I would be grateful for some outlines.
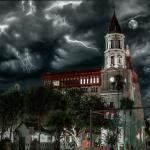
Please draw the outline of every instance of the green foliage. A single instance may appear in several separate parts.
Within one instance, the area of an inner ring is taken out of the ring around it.
[[[37,88],[28,90],[26,93],[26,110],[28,114],[29,115],[34,116],[38,116],[42,117],[44,115],[49,111],[52,103],[53,102],[54,92],[44,87],[39,87]]]
[[[98,135],[94,141],[94,146],[96,147],[100,147],[102,142],[101,139],[100,135],[99,137]]]
[[[55,128],[56,130],[60,130],[62,131],[64,127],[68,127],[72,124],[71,120],[71,116],[70,115],[67,111],[63,111],[63,110],[58,109],[54,111],[49,113],[47,122],[46,123],[47,126],[51,126]]]
[[[64,128],[70,130],[74,125],[78,134],[82,130],[89,132],[89,127],[90,109],[93,112],[99,110],[104,110],[110,108],[100,97],[94,96],[89,96],[83,95],[83,93],[79,91],[75,92],[69,91],[69,90],[62,94],[62,93],[56,90],[52,90],[44,87],[37,87],[39,88],[30,89],[24,92],[22,91],[14,91],[10,93],[4,93],[0,95],[0,115],[1,113],[0,119],[2,123],[1,128],[3,127],[4,132],[9,126],[13,124],[17,124],[17,120],[23,121],[22,120],[27,117],[33,119],[37,119],[39,126],[39,128],[42,123],[48,128],[54,127],[58,140],[60,137],[60,135]],[[108,118],[104,118],[104,113],[99,114],[92,114],[92,122],[93,132],[97,132],[100,133],[100,128],[103,127],[108,129],[116,131],[116,126],[118,126],[118,117],[116,116],[112,119]],[[8,119],[12,122],[7,122]],[[40,127],[39,130],[40,133]]]
[[[69,113],[72,117],[72,122],[76,127],[77,130],[80,130],[84,128],[89,131],[89,123],[90,123],[89,119],[90,113],[90,108],[94,113],[94,111],[107,109],[108,107],[108,105],[99,97],[95,96],[83,95],[82,93],[78,92],[67,91],[66,95],[68,98],[68,111],[71,113]],[[108,120],[104,119],[104,113],[100,113],[102,114],[92,114],[92,125],[95,132],[99,132],[99,128],[104,126],[109,123],[110,124],[112,125],[112,123],[110,123],[110,119]]]
[[[1,93],[0,96],[0,115],[1,129],[2,133],[1,134],[1,139],[3,138],[3,134],[9,127],[10,129],[10,137],[11,139],[11,134],[13,126],[18,124],[20,120],[23,116],[23,92],[21,91],[12,91],[8,93]]]

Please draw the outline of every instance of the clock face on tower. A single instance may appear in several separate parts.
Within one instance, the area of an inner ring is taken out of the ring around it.
[[[115,82],[115,78],[112,76],[113,77],[109,77],[111,78],[109,79],[111,83],[114,83]]]

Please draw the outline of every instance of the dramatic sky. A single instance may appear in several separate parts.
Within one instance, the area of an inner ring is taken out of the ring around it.
[[[27,87],[39,85],[41,84],[41,77],[43,73],[50,71],[57,71],[74,70],[94,68],[103,67],[104,45],[104,37],[107,32],[108,24],[112,16],[114,7],[113,6],[112,0],[63,0],[55,1],[51,0],[47,1],[42,0],[34,1],[4,1],[0,1],[0,89],[4,90],[17,83],[21,84],[22,87]],[[126,44],[128,44],[132,55],[132,59],[134,67],[139,76],[139,80],[142,93],[143,102],[145,106],[150,105],[150,59],[150,2],[147,0],[114,0],[115,2],[116,13],[121,26],[126,38]],[[134,18],[138,23],[138,27],[134,29],[129,28],[128,22]]]

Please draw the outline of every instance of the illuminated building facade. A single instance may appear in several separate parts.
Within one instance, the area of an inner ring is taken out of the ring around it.
[[[52,88],[57,89],[64,91],[68,89],[72,90],[76,90],[80,89],[87,94],[93,94],[101,97],[105,101],[116,108],[121,108],[121,101],[123,98],[129,101],[134,103],[134,107],[142,107],[141,98],[137,76],[137,75],[133,69],[131,61],[130,51],[128,46],[125,47],[124,43],[125,38],[115,14],[115,12],[108,27],[108,31],[105,37],[104,65],[104,69],[98,69],[83,71],[72,72],[56,73],[48,73],[44,74],[42,78],[43,80],[44,86],[48,86]],[[119,116],[121,119],[122,126],[119,127],[121,132],[118,139],[118,143],[114,148],[120,150],[124,148],[126,149],[145,150],[144,127],[144,114],[142,109],[135,109],[130,111],[120,110],[119,112]],[[107,146],[104,141],[102,145]],[[107,131],[104,129],[102,133]]]
[[[63,91],[67,90],[67,89],[75,91],[80,89],[83,91],[81,92],[87,93],[96,94],[100,93],[101,81],[101,70],[99,69],[96,69],[92,70],[80,71],[74,72],[56,73],[46,73],[43,77],[44,86],[47,86],[62,90]]]

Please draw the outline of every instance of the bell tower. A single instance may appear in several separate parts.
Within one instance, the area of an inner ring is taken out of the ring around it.
[[[129,53],[127,56],[127,54],[129,51],[128,46],[126,49],[124,43],[125,37],[122,31],[116,16],[115,11],[114,12],[114,13],[108,27],[107,33],[105,37],[105,42],[104,61],[104,69],[102,70],[101,79],[102,79],[101,94],[105,100],[109,103],[109,102],[113,102],[114,103],[116,107],[120,106],[120,102],[119,102],[122,96],[127,95],[124,91],[128,91],[129,87],[129,75],[127,70],[131,65],[128,63],[127,65],[127,57],[129,61],[130,59],[131,61]],[[124,87],[120,87],[118,90],[118,83],[122,83],[122,86]],[[120,97],[118,101],[115,99],[118,99],[117,95],[118,93],[119,92]]]
[[[113,68],[125,68],[125,56],[124,43],[124,39],[125,37],[121,30],[121,28],[115,14],[115,11],[113,15],[113,16],[109,25],[107,33],[105,37],[105,49],[104,56],[105,54],[104,58],[105,57],[104,62],[105,66],[104,64],[104,69]]]

